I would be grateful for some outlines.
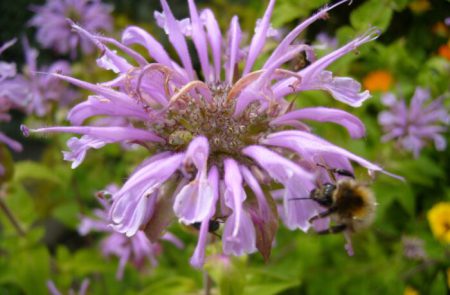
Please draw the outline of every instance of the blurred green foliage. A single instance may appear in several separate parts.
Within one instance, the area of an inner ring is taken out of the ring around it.
[[[228,267],[215,260],[221,246],[212,244],[208,250],[212,257],[205,269],[209,272],[214,294],[402,294],[408,285],[422,294],[443,294],[447,292],[445,272],[450,266],[449,246],[439,243],[432,235],[426,217],[428,210],[437,202],[450,201],[449,170],[450,150],[438,153],[430,146],[415,160],[410,154],[397,150],[394,143],[380,143],[381,132],[376,116],[383,108],[380,102],[381,92],[373,92],[373,98],[360,108],[353,109],[332,100],[328,94],[310,91],[294,97],[299,106],[321,105],[334,106],[347,110],[361,118],[367,126],[367,136],[361,140],[351,140],[344,130],[330,124],[312,124],[314,132],[331,141],[385,167],[388,171],[404,176],[404,183],[381,174],[372,182],[379,204],[376,222],[372,228],[354,236],[355,257],[349,257],[344,250],[343,235],[317,236],[280,228],[270,262],[265,264],[259,255],[233,259]],[[83,164],[73,171],[60,155],[69,136],[53,136],[25,141],[26,149],[22,155],[16,155],[15,172],[2,180],[2,202],[6,203],[26,235],[21,236],[5,214],[0,214],[0,294],[47,294],[46,281],[52,279],[60,290],[77,289],[84,278],[89,277],[91,281],[89,294],[203,294],[204,274],[189,266],[189,258],[194,249],[196,234],[175,223],[170,229],[188,245],[182,251],[163,241],[163,251],[157,268],[141,273],[131,266],[127,266],[123,281],[116,281],[115,274],[118,263],[116,258],[104,259],[98,248],[101,235],[79,236],[77,230],[81,214],[90,215],[90,211],[98,206],[93,194],[110,183],[122,183],[130,173],[147,155],[143,150],[123,152],[119,146],[110,146],[89,152]],[[416,86],[429,87],[435,97],[449,92],[450,62],[438,54],[439,47],[449,41],[449,33],[442,35],[433,32],[433,27],[444,20],[450,10],[449,1],[414,1],[428,3],[428,8],[421,11],[413,8],[412,0],[366,0],[339,7],[330,13],[330,19],[313,24],[301,38],[312,42],[321,31],[336,36],[340,46],[374,25],[383,31],[379,39],[360,48],[359,52],[345,57],[331,67],[336,75],[352,76],[361,81],[368,73],[381,69],[389,72],[395,80],[390,90],[404,97],[411,97]],[[239,15],[243,29],[251,33],[256,20],[263,14],[266,2],[257,0],[239,1],[197,1],[200,7],[211,6],[218,16],[222,28],[226,28],[233,14]],[[160,38],[164,35],[154,26],[153,9],[160,9],[157,1],[118,1],[111,1],[116,7],[114,13],[118,30],[131,23],[143,26]],[[271,23],[289,30],[328,1],[278,0]],[[412,260],[404,256],[403,237],[417,237],[423,241],[428,260]],[[74,64],[75,76],[104,80],[109,77],[89,65],[95,64],[91,56]],[[4,22],[2,39],[9,38],[22,31],[30,13],[15,9],[20,12],[15,22]],[[176,16],[183,17],[187,10],[187,2],[173,0]],[[10,159],[9,152],[2,147],[0,151],[2,159]],[[356,175],[369,181],[362,170],[357,170]],[[44,51],[44,59],[52,59],[51,53]],[[45,123],[55,122],[56,114],[52,115]],[[20,57],[14,52],[4,58]],[[448,99],[444,102],[449,109],[450,104]],[[29,124],[37,119],[27,118]]]

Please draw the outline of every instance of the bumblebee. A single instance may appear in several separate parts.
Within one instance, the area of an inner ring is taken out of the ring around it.
[[[222,237],[216,232],[220,229],[221,221],[213,219],[211,219],[208,223],[208,232],[220,238]],[[201,222],[196,222],[189,225],[199,231],[201,226]]]
[[[217,231],[220,227],[220,222],[217,220],[210,220],[208,224],[208,232],[213,233]],[[192,223],[191,226],[198,230],[200,230],[201,224],[201,222],[194,222],[196,223]]]
[[[356,232],[369,226],[373,223],[377,204],[373,192],[364,184],[355,180],[352,173],[343,169],[332,169],[320,164],[317,165],[325,168],[334,182],[330,183],[321,184],[310,192],[310,197],[301,199],[311,199],[327,209],[309,219],[310,223],[321,218],[330,217],[334,224],[327,229],[316,232],[322,234],[339,233],[345,231],[352,232]],[[337,180],[335,174],[347,177]]]

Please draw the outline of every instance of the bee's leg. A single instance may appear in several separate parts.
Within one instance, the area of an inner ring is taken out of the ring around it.
[[[221,235],[216,232],[211,232],[209,233],[217,237],[221,240],[222,239]]]
[[[324,168],[327,172],[329,176],[333,183],[336,183],[337,181],[337,180],[333,172],[332,173],[332,169],[330,168],[325,164],[317,163],[317,166],[320,167]]]
[[[343,176],[347,176],[352,178],[355,179],[355,177],[353,173],[347,170],[339,168],[338,168],[331,169],[332,172],[339,175]]]
[[[350,177],[354,179],[355,178],[353,173],[345,169],[339,168],[331,168],[324,164],[318,163],[317,162],[317,166],[321,167],[327,170],[328,173],[330,178],[335,184],[337,180],[335,174],[339,175],[344,176]]]
[[[316,220],[319,219],[326,217],[332,214],[336,211],[336,207],[332,207],[328,209],[319,213],[316,215],[310,218],[309,221],[311,223]]]
[[[339,233],[347,229],[347,226],[345,224],[342,224],[338,225],[332,226],[327,229],[315,232],[318,234],[321,235],[330,234]]]

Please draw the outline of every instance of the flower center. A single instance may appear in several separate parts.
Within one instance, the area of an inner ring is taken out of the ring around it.
[[[249,105],[243,114],[237,118],[233,116],[235,105],[235,100],[227,101],[227,96],[231,88],[222,84],[208,85],[212,95],[212,100],[207,102],[204,98],[193,97],[188,93],[182,96],[170,106],[165,114],[165,120],[161,123],[151,125],[152,129],[156,131],[161,137],[165,138],[168,144],[161,146],[161,149],[178,151],[186,148],[191,139],[199,135],[203,135],[208,139],[210,147],[210,159],[214,162],[221,162],[222,158],[229,157],[240,158],[240,150],[246,146],[256,144],[260,138],[274,131],[269,122],[274,117],[266,112],[257,111],[259,108],[257,104],[253,104]]]
[[[80,11],[76,8],[72,6],[69,6],[67,9],[65,14],[66,18],[67,18],[75,22],[79,22],[81,19]],[[70,27],[71,27],[69,23],[68,25]],[[76,34],[78,34],[77,32]]]

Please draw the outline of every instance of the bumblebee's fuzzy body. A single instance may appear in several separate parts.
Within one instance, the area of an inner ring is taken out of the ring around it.
[[[340,232],[344,230],[355,232],[367,227],[373,223],[375,217],[376,203],[375,197],[370,189],[353,179],[346,178],[338,181],[335,184],[327,183],[311,192],[310,198],[328,209],[311,219],[313,220],[330,216],[336,225],[325,231],[319,233],[323,234]]]
[[[354,232],[367,227],[373,223],[375,216],[376,202],[372,191],[365,186],[352,179],[344,179],[337,182],[336,189],[333,193],[332,197],[333,201],[333,205],[336,209],[335,213],[332,215],[332,219],[338,224],[345,224],[349,230]]]

